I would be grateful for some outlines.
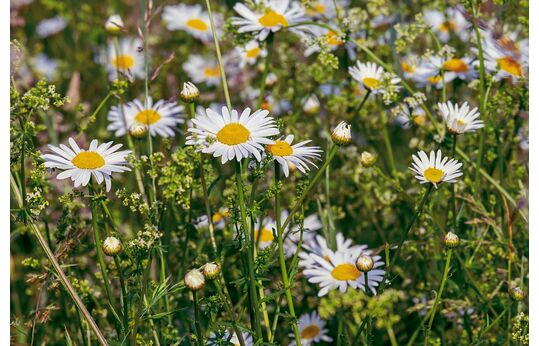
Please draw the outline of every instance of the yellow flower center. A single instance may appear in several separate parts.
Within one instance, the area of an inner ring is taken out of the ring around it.
[[[347,263],[337,265],[332,271],[331,274],[332,275],[334,279],[341,281],[355,280],[360,277],[361,273],[359,271],[354,265]]]
[[[459,59],[452,59],[445,61],[443,64],[443,68],[448,71],[455,72],[467,72],[469,69],[467,65],[463,60]]]
[[[513,52],[520,53],[520,48],[508,37],[504,35],[500,38],[497,41],[500,46],[505,49]]]
[[[364,78],[362,82],[363,82],[364,86],[368,88],[369,89],[373,89],[377,88],[380,84],[380,81],[374,78],[369,77],[365,77],[367,78]]]
[[[96,169],[104,166],[105,162],[104,158],[99,154],[95,152],[87,151],[83,151],[76,155],[71,161],[77,168],[84,169]]]
[[[437,75],[438,76],[432,76],[427,78],[427,81],[431,84],[436,84],[441,81],[442,77]]]
[[[292,148],[286,141],[278,140],[273,144],[267,145],[267,150],[273,154],[275,156],[288,156],[294,153]]]
[[[255,240],[260,240],[260,242],[269,242],[273,241],[274,237],[272,231],[268,229],[264,228],[263,228],[260,234],[260,239],[259,236],[259,231],[257,230],[254,231]]]
[[[444,174],[445,173],[441,170],[436,168],[430,167],[423,172],[425,178],[429,181],[433,183],[437,183],[443,178]]]
[[[415,71],[415,67],[405,62],[402,62],[401,65],[402,70],[408,73],[413,73]]]
[[[496,60],[501,70],[505,71],[510,74],[514,76],[522,76],[522,69],[520,63],[513,58],[509,56]]]
[[[213,223],[217,223],[219,222],[228,216],[228,213],[226,212],[216,212],[212,217],[212,219]]]
[[[466,122],[460,119],[457,119],[456,123],[458,126],[462,126],[466,125]]]
[[[330,31],[325,35],[326,37],[327,44],[333,46],[338,46],[343,44],[342,40],[340,40],[339,36],[336,32]]]
[[[314,3],[309,8],[308,7],[306,11],[309,16],[312,16],[316,14],[324,14],[326,10],[326,6],[324,4],[318,3]]]
[[[438,29],[443,32],[455,31],[456,27],[456,23],[455,22],[450,20],[439,25]]]
[[[421,126],[425,124],[426,120],[426,116],[422,115],[415,115],[414,117],[413,115],[413,120],[416,125]]]
[[[220,71],[217,65],[214,67],[208,67],[203,69],[203,72],[206,77],[214,78],[219,76],[220,75]]]
[[[250,132],[246,127],[239,123],[229,123],[222,128],[217,134],[216,137],[219,142],[223,144],[230,145],[235,145],[247,142],[250,136]]]
[[[186,25],[191,28],[200,31],[207,31],[209,27],[208,26],[202,19],[194,18],[195,19],[191,19],[186,22]]]
[[[268,10],[263,16],[259,18],[259,22],[262,26],[267,27],[273,27],[279,25],[283,26],[284,27],[288,26],[288,22],[284,16],[272,10]]]
[[[260,48],[258,47],[256,47],[246,51],[246,57],[249,58],[255,58],[259,55],[260,51]]]
[[[320,330],[320,328],[316,325],[312,324],[302,329],[301,338],[309,340],[314,338],[319,334]]]
[[[138,122],[145,125],[151,125],[155,123],[161,118],[160,114],[156,111],[152,109],[147,109],[141,111],[136,115],[134,119]]]
[[[123,69],[125,70],[129,69],[133,67],[135,63],[135,60],[133,56],[129,55],[120,55],[112,59],[112,64],[115,68],[119,69]]]

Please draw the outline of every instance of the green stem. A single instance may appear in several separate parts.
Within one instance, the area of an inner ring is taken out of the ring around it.
[[[234,312],[233,308],[232,303],[228,297],[224,293],[220,281],[219,277],[213,280],[216,290],[221,298],[225,303],[225,308],[229,318],[231,322],[235,333],[241,346],[245,346],[245,342],[241,331],[238,327],[236,322],[237,318]]]
[[[208,227],[210,236],[210,240],[214,256],[217,256],[217,247],[214,234],[213,219],[210,206],[208,193],[204,169],[204,154],[200,152],[200,168],[201,182],[203,193],[204,203],[208,220]]]
[[[196,292],[195,290],[192,290],[194,309],[194,317],[195,321],[194,321],[197,337],[197,341],[199,346],[204,346],[203,336],[202,327],[201,329],[200,319],[199,308],[197,299]]]
[[[265,93],[266,83],[266,79],[271,65],[273,53],[274,41],[274,34],[272,31],[268,36],[266,41],[267,49],[267,53],[265,61],[264,70],[260,84],[260,89],[259,87],[260,92],[258,100],[257,109],[260,109],[264,99]]]
[[[370,344],[370,339],[372,324],[372,319],[370,313],[368,312],[366,317],[367,321],[366,330],[365,328],[367,346]],[[370,292],[368,284],[368,272],[364,272],[363,274],[365,277],[365,291],[367,296],[370,296]]]
[[[456,204],[456,196],[455,198],[456,192],[455,193],[456,188],[455,184],[451,184],[451,201],[452,221],[453,228],[456,232],[457,225]],[[458,138],[456,134],[453,134],[452,153],[452,154],[451,158],[455,159],[455,155],[457,144],[457,138]]]
[[[372,90],[368,89],[359,105],[358,106],[355,110],[351,122],[352,124],[355,123],[356,118],[359,117],[360,112],[366,102],[368,98],[371,93],[371,91]]]
[[[396,173],[397,172],[395,162],[394,156],[390,139],[387,129],[388,124],[386,119],[385,112],[382,112],[383,128],[383,137],[386,148],[387,153],[389,160],[389,164],[391,172],[391,173],[394,177]]]
[[[438,292],[436,296],[435,302],[430,312],[429,311],[430,316],[429,320],[425,334],[425,340],[423,344],[428,345],[430,333],[434,318],[436,314],[437,308],[441,298],[448,276],[451,258],[453,249],[452,251],[451,247],[448,251],[445,264],[442,280]]]
[[[286,264],[284,255],[283,232],[284,229],[281,227],[280,191],[275,194],[275,208],[278,248],[280,269],[287,300],[289,312],[292,318],[292,325],[295,337],[296,344],[301,346],[301,337],[298,329],[294,306]],[[280,165],[275,161],[275,186],[280,186]]]

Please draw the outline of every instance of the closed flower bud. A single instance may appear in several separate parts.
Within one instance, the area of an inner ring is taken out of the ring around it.
[[[368,272],[373,269],[374,263],[373,259],[369,256],[365,255],[360,255],[356,261],[356,266],[359,271],[364,272]]]
[[[134,138],[144,138],[147,134],[148,129],[146,125],[139,123],[135,123],[131,125],[129,129],[129,135],[133,137]]]
[[[460,241],[459,237],[455,234],[451,232],[448,232],[444,237],[444,245],[449,248],[454,248],[458,246],[460,242]]]
[[[342,122],[338,124],[332,132],[331,137],[334,143],[338,145],[342,145],[349,144],[351,141],[351,129],[350,131],[351,126],[345,122],[343,120]]]
[[[516,301],[521,301],[525,298],[526,294],[520,287],[516,286],[515,286],[511,288],[509,292],[511,297]]]
[[[360,161],[362,166],[366,168],[373,166],[376,163],[377,159],[376,155],[366,151],[365,151],[361,153],[361,156]]]
[[[307,98],[303,105],[303,111],[306,113],[311,114],[315,114],[319,112],[320,108],[320,103],[317,97],[314,94]]]
[[[122,248],[122,245],[119,239],[115,237],[111,236],[109,237],[108,237],[104,240],[102,248],[104,253],[109,256],[114,256],[121,252]]]
[[[121,34],[125,30],[124,23],[122,19],[119,15],[113,15],[108,18],[108,19],[105,24],[105,28],[106,32],[110,34],[115,35]]]
[[[266,87],[272,88],[271,87],[275,86],[278,81],[278,77],[273,73],[269,73],[266,77],[265,82]]]
[[[179,96],[182,101],[186,103],[192,103],[198,100],[200,93],[199,89],[192,83],[191,82],[187,82],[183,84],[183,88],[181,91]]]
[[[184,282],[186,287],[194,291],[196,291],[200,290],[204,288],[205,282],[205,278],[201,271],[197,269],[193,269],[186,274],[184,278]]]
[[[206,264],[205,264],[202,270],[203,274],[205,278],[211,280],[216,278],[219,276],[221,269],[219,265],[215,262],[210,262]]]

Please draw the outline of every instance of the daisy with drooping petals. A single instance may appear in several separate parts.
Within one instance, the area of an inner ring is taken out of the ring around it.
[[[286,27],[300,22],[305,19],[305,10],[300,7],[298,3],[287,0],[266,0],[268,1],[254,0],[255,3],[259,8],[253,10],[242,3],[238,3],[234,6],[234,10],[242,17],[232,17],[232,24],[238,26],[238,33],[252,32],[256,33],[257,40],[264,41],[270,32],[276,32]],[[302,27],[292,28],[290,31],[301,32],[309,29],[307,25]]]
[[[310,160],[315,159],[320,159],[320,153],[323,151],[317,146],[305,146],[310,140],[303,141],[299,143],[292,145],[294,139],[294,135],[289,135],[282,139],[282,138],[275,141],[275,143],[267,145],[265,150],[272,154],[275,161],[281,165],[285,177],[289,177],[289,164],[293,165],[303,173],[305,173],[310,170],[309,164],[316,167],[316,165]]]
[[[177,4],[179,5],[169,5],[164,7],[163,13],[162,17],[166,24],[167,29],[172,31],[181,30],[188,32],[192,36],[205,42],[209,42],[213,39],[210,21],[208,13],[199,4],[193,5]],[[222,20],[219,13],[214,16],[214,20],[217,24]],[[217,34],[220,35],[219,29],[217,29]]]
[[[175,102],[170,102],[166,100],[160,100],[153,104],[152,98],[148,98],[146,105],[136,99],[124,105],[112,107],[108,115],[109,124],[106,130],[115,131],[115,135],[119,137],[125,135],[129,130],[133,124],[141,124],[146,126],[152,136],[170,137],[175,135],[176,125],[184,122],[183,115],[183,106],[179,105]]]
[[[252,65],[256,63],[259,58],[264,58],[267,54],[267,50],[260,46],[259,42],[255,40],[251,40],[243,47],[237,47],[236,50],[240,58],[239,68],[243,68],[247,65]]]
[[[467,42],[469,38],[469,23],[464,16],[461,9],[457,7],[458,8],[446,8],[445,13],[435,10],[429,10],[425,11],[423,16],[425,23],[429,25],[431,29],[438,37],[442,42],[446,43],[449,39],[452,32],[464,42]]]
[[[357,60],[356,66],[349,67],[349,72],[352,78],[369,90],[374,94],[379,94],[385,92],[382,82],[383,75],[384,71],[382,67],[375,64],[371,62],[363,63]],[[396,85],[400,82],[400,78],[391,78],[391,84]]]
[[[475,132],[476,130],[484,127],[483,121],[478,119],[480,115],[477,108],[470,109],[469,105],[465,101],[459,108],[459,104],[454,104],[449,101],[445,103],[437,103],[447,128],[450,133],[455,134],[460,134],[468,132]]]
[[[338,288],[341,293],[345,293],[348,287],[365,290],[365,277],[356,267],[355,262],[361,254],[368,254],[365,252],[350,250],[334,251],[327,252],[327,259],[315,254],[309,254],[312,261],[310,266],[303,270],[304,275],[307,277],[309,282],[319,284],[320,290],[317,296],[321,297],[325,295],[331,290]],[[374,265],[373,270],[369,271],[368,276],[368,286],[374,295],[376,292],[376,288],[382,280],[386,271],[377,268],[383,266],[380,256],[373,256]]]
[[[303,314],[299,317],[298,321],[298,325],[299,333],[301,337],[301,346],[308,346],[313,343],[322,342],[332,342],[333,340],[328,334],[328,329],[325,328],[326,322],[319,317],[317,311],[314,311],[310,314]],[[297,344],[293,340],[288,346],[293,346]],[[290,338],[294,337],[293,333],[289,334]]]
[[[118,172],[131,171],[126,160],[126,156],[132,151],[129,150],[117,151],[123,144],[117,144],[112,147],[112,141],[99,145],[97,140],[92,140],[87,151],[80,148],[72,137],[68,141],[71,148],[61,143],[59,147],[52,145],[48,146],[55,154],[45,154],[41,156],[45,161],[45,167],[50,168],[56,168],[64,171],[59,173],[56,178],[60,180],[70,178],[74,183],[74,187],[86,186],[93,175],[99,185],[105,180],[106,186],[106,192],[110,191],[111,185],[111,173]]]
[[[220,338],[216,333],[212,332],[210,333],[210,337],[207,341],[207,346],[214,346],[223,345],[225,340],[230,344],[236,346],[240,346],[239,339],[234,331],[231,336],[230,332],[227,329]],[[253,346],[252,336],[246,332],[242,332],[243,337],[245,346]]]
[[[107,54],[105,63],[107,67],[109,75],[109,80],[112,81],[118,78],[118,72],[123,75],[127,76],[131,80],[135,78],[144,78],[145,74],[144,67],[144,53],[138,49],[143,46],[142,41],[137,38],[126,38],[128,37],[119,39],[118,52],[116,50],[115,46],[112,41],[108,45]]]
[[[213,154],[214,157],[221,157],[222,164],[234,159],[239,160],[249,157],[251,153],[259,162],[261,159],[261,153],[264,149],[263,145],[274,144],[274,141],[269,138],[279,133],[273,117],[268,116],[269,112],[265,110],[258,110],[251,114],[251,109],[247,108],[240,114],[234,109],[229,111],[227,107],[223,107],[220,114],[208,108],[204,113],[198,114],[192,121],[196,127],[187,129],[191,133],[187,138],[186,144],[200,146],[197,150],[207,153]]]
[[[414,176],[419,180],[421,184],[428,183],[432,183],[437,189],[437,184],[444,182],[451,183],[455,183],[459,177],[463,174],[460,168],[463,164],[454,159],[449,160],[449,157],[443,157],[441,150],[436,151],[438,152],[431,151],[429,156],[423,151],[418,152],[417,155],[412,155],[413,161],[411,170],[418,175]]]
[[[524,49],[515,49],[513,48],[507,49],[498,43],[491,40],[483,40],[483,46],[485,57],[485,66],[486,70],[492,73],[495,73],[494,78],[497,81],[504,79],[510,79],[515,82],[524,77],[528,69],[528,55],[527,42],[526,40]]]
[[[205,83],[209,86],[216,86],[220,84],[221,76],[218,61],[212,58],[206,58],[197,54],[192,54],[183,65],[183,69],[187,74],[192,82],[197,83]],[[228,64],[229,59],[226,55],[223,59],[223,63],[227,72],[234,72],[231,64]]]

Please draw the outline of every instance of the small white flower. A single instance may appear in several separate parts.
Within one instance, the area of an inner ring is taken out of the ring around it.
[[[144,78],[145,74],[144,67],[144,54],[139,48],[143,46],[142,41],[136,38],[123,37],[119,41],[118,53],[113,42],[109,42],[107,50],[106,60],[105,63],[107,67],[109,75],[109,80],[113,81],[119,78],[118,73],[126,76],[130,79],[139,78]]]
[[[264,58],[267,54],[267,50],[261,46],[259,42],[255,40],[250,40],[245,46],[241,47],[237,47],[236,50],[240,58],[239,67],[242,68],[248,65],[254,65],[259,58]]]
[[[298,325],[299,333],[301,337],[301,346],[308,346],[314,343],[322,342],[326,342],[330,343],[334,340],[328,335],[329,330],[325,328],[327,322],[321,319],[316,311],[314,311],[310,314],[303,314],[299,317],[298,321]],[[288,345],[291,346],[296,346],[295,340]],[[294,334],[293,333],[289,334],[290,339],[294,339]]]
[[[315,94],[312,94],[308,97],[307,97],[303,104],[302,108],[305,113],[311,114],[315,114],[319,112],[320,108],[320,102],[318,98]]]
[[[459,177],[463,174],[459,168],[463,165],[454,159],[449,160],[448,156],[444,158],[440,149],[435,154],[434,150],[430,152],[430,157],[423,151],[418,152],[417,155],[412,155],[413,161],[411,169],[416,174],[415,178],[419,180],[421,184],[428,183],[432,183],[437,189],[437,184],[444,182],[451,183],[455,183]]]
[[[105,180],[106,186],[106,192],[110,191],[111,185],[111,173],[118,172],[131,171],[126,160],[126,156],[132,151],[129,150],[117,151],[123,144],[117,144],[112,147],[113,141],[99,145],[97,140],[92,140],[87,151],[80,148],[72,137],[68,141],[71,148],[61,143],[59,147],[52,145],[48,146],[55,154],[45,154],[41,156],[45,161],[45,167],[50,168],[56,168],[64,171],[59,173],[56,178],[60,180],[70,178],[74,183],[74,187],[86,186],[93,175],[99,185]]]
[[[343,121],[341,121],[335,128],[332,132],[331,137],[334,143],[338,145],[342,145],[347,144],[351,142],[351,125],[350,125]]]
[[[437,103],[447,128],[450,133],[456,134],[460,134],[468,132],[474,132],[484,126],[483,121],[479,120],[478,119],[480,115],[477,108],[470,109],[469,105],[465,101],[459,108],[459,104],[454,104],[449,101],[445,103]]]
[[[111,34],[117,34],[125,30],[125,28],[123,20],[120,15],[116,14],[115,15],[111,15],[106,22],[104,27],[107,32]]]
[[[455,58],[447,59],[437,56],[433,56],[422,66],[420,75],[427,77],[435,77],[436,81],[440,81],[442,72],[446,83],[458,78],[462,80],[470,81],[478,77],[478,73],[474,66],[474,59],[470,57]]]
[[[437,34],[438,38],[445,43],[449,40],[451,33],[455,34],[462,42],[467,42],[469,38],[469,30],[470,24],[464,16],[461,9],[459,7],[455,8],[446,8],[445,13],[435,10],[426,10],[423,17],[426,24],[430,26],[432,31]]]
[[[209,108],[203,113],[198,115],[192,120],[195,127],[187,129],[191,133],[187,138],[186,145],[193,145],[203,147],[196,149],[205,153],[213,154],[214,157],[221,157],[222,164],[234,159],[239,160],[249,157],[252,153],[259,162],[261,159],[261,153],[264,149],[263,145],[275,144],[269,137],[279,134],[273,117],[268,116],[269,112],[265,110],[258,110],[251,114],[251,109],[247,108],[240,114],[234,109],[230,111],[225,107],[223,107],[220,114]]]
[[[316,165],[310,160],[315,159],[320,159],[320,153],[323,151],[317,146],[304,146],[311,141],[308,140],[292,145],[294,139],[294,135],[289,135],[282,139],[275,140],[275,143],[267,145],[266,150],[272,154],[275,161],[281,165],[285,177],[289,177],[289,165],[291,164],[303,173],[305,173],[310,170],[309,164],[316,167]]]
[[[183,87],[180,93],[180,97],[183,102],[190,103],[195,101],[198,99],[200,95],[200,91],[199,90],[194,84],[190,82],[183,83]]]
[[[382,67],[375,64],[371,62],[363,63],[357,60],[356,66],[349,67],[349,72],[353,79],[360,83],[364,87],[369,90],[374,94],[380,94],[385,92],[385,90],[382,81],[384,71]],[[394,85],[396,85],[400,82],[400,78],[392,78],[390,82]]]
[[[169,5],[164,7],[163,13],[162,17],[166,24],[167,29],[172,31],[181,30],[188,32],[192,36],[205,42],[210,42],[213,38],[211,27],[210,19],[207,11],[204,11],[201,5],[197,4],[193,5],[179,4],[177,5]],[[214,22],[220,23],[222,18],[220,14],[214,14]],[[221,31],[217,29],[218,36],[221,35]]]
[[[309,1],[307,6],[305,6],[306,10],[306,14],[308,17],[320,19],[332,19],[336,17],[335,5],[334,0],[317,0],[313,1]],[[343,5],[347,5],[348,1],[346,0],[342,0],[338,2]]]
[[[175,134],[177,124],[184,123],[183,114],[183,106],[179,105],[175,102],[170,102],[166,100],[160,100],[154,103],[150,97],[146,102],[147,106],[137,99],[134,100],[124,105],[116,106],[112,107],[108,115],[108,119],[110,123],[107,127],[108,131],[115,131],[115,135],[118,137],[125,135],[134,124],[146,125],[152,136],[171,137]]]
[[[186,287],[193,291],[197,291],[205,287],[205,278],[201,271],[197,269],[193,269],[187,273],[184,277],[184,282]]]
[[[194,54],[188,57],[188,59],[183,65],[183,69],[194,83],[205,83],[209,86],[215,86],[219,85],[221,80],[221,76],[219,67],[217,59],[208,59],[201,56],[202,55]]]
[[[48,37],[60,32],[66,28],[67,24],[66,20],[59,16],[48,19],[43,20],[36,26],[36,31],[39,37],[44,38]]]

